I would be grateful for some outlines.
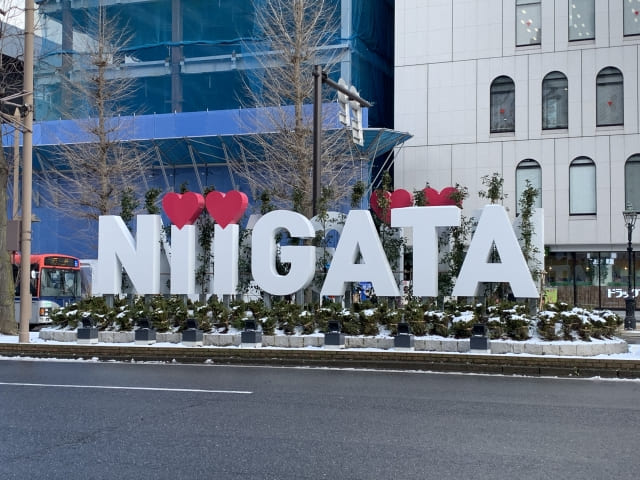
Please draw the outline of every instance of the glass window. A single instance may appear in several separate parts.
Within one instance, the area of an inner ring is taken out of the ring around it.
[[[571,41],[591,39],[595,39],[595,0],[569,0],[569,10],[568,14],[569,18],[569,40]]]
[[[521,0],[516,0],[516,46],[535,45],[541,44],[541,1]]]
[[[592,214],[596,214],[596,170],[595,163],[590,159],[586,157],[579,157],[571,162],[569,169],[569,211],[570,215]]]
[[[623,125],[624,121],[623,74],[616,68],[612,67],[608,67],[601,70],[597,76],[596,85],[596,99],[597,117],[596,122],[597,126]]]
[[[542,83],[542,129],[551,129],[568,128],[568,82],[565,75],[557,71],[552,72],[545,76]]]
[[[500,76],[493,81],[490,88],[490,133],[509,132],[515,132],[515,85],[512,79],[506,76]]]
[[[640,211],[640,154],[634,154],[626,161],[625,168],[625,205],[629,202],[636,211]]]
[[[640,34],[640,0],[623,0],[624,16],[624,35],[636,35]]]
[[[537,161],[530,159],[526,159],[519,163],[516,169],[516,214],[519,214],[520,208],[520,202],[522,194],[527,187],[527,180],[532,187],[537,189],[538,191],[534,207],[540,209],[542,205],[541,200],[541,168]]]

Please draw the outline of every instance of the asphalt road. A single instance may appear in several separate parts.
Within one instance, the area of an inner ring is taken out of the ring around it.
[[[0,360],[0,479],[370,479],[636,479],[638,475],[638,442],[640,438],[640,381],[566,379],[315,369],[240,367],[204,365],[136,364]]]

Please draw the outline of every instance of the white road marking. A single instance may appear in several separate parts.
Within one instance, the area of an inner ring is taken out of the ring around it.
[[[130,390],[151,391],[174,392],[201,393],[239,394],[251,394],[254,392],[248,391],[224,390],[189,389],[187,388],[169,388],[147,387],[114,386],[90,385],[51,384],[30,383],[13,382],[0,382],[0,385],[31,387],[44,387],[67,388],[105,389],[108,390]]]

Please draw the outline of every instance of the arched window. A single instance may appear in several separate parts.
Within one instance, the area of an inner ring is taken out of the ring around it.
[[[596,106],[597,110],[596,115],[596,126],[624,125],[624,106],[623,83],[623,75],[619,69],[612,67],[606,67],[599,72],[596,81]]]
[[[512,79],[507,76],[500,76],[493,80],[490,89],[490,133],[511,132],[515,132],[515,85]]]
[[[569,3],[569,13],[568,11],[569,22],[568,26],[569,30],[569,41],[595,39],[595,0],[571,0]]]
[[[575,215],[596,214],[596,167],[594,161],[587,157],[578,157],[571,162],[569,169],[569,211],[570,215]]]
[[[630,202],[634,210],[640,211],[640,154],[635,154],[628,158],[625,164],[625,205]]]
[[[542,129],[553,129],[568,128],[568,84],[567,77],[560,72],[554,71],[545,76],[542,83]]]
[[[520,204],[523,192],[527,189],[527,180],[532,187],[539,191],[534,204],[534,208],[541,208],[542,204],[541,199],[541,168],[538,162],[532,159],[526,159],[519,163],[516,168],[516,214],[519,214],[521,209]]]

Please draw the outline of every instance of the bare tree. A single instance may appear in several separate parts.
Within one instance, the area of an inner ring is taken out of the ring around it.
[[[127,32],[117,22],[116,18],[108,17],[104,7],[100,7],[95,11],[87,11],[88,19],[87,24],[96,27],[80,33],[74,29],[74,52],[72,61],[62,62],[71,66],[68,76],[61,76],[63,95],[64,116],[73,119],[77,139],[60,141],[56,158],[38,174],[52,200],[52,206],[63,214],[82,219],[94,224],[100,216],[119,213],[123,196],[133,194],[140,199],[144,199],[142,189],[145,185],[145,173],[150,166],[150,152],[130,141],[121,141],[133,127],[133,117],[120,116],[125,110],[127,101],[135,91],[135,79],[127,74],[123,50],[129,39]],[[68,137],[70,132],[62,132]]]
[[[16,21],[23,13],[23,9],[17,7],[7,0],[0,2],[0,125],[13,138],[13,132],[22,126],[19,120],[14,119],[14,110],[22,103],[23,73],[23,61],[24,41],[22,31],[8,23]],[[8,159],[3,148],[0,148],[0,334],[17,334],[17,327],[14,308],[15,295],[12,260],[8,251],[7,234],[8,217],[7,213],[8,201],[8,186],[11,170]],[[14,206],[18,199],[13,198]]]
[[[255,3],[258,40],[244,46],[249,55],[259,66],[246,76],[246,98],[242,105],[248,107],[262,107],[251,120],[257,131],[262,133],[241,144],[241,155],[228,161],[232,171],[248,182],[254,198],[258,198],[263,192],[268,192],[275,205],[289,207],[309,217],[312,213],[312,186],[313,142],[312,119],[313,87],[313,65],[322,65],[324,71],[330,71],[339,61],[338,55],[332,55],[331,42],[339,36],[340,19],[339,3],[322,0],[267,0]],[[321,159],[323,192],[332,192],[334,202],[350,195],[350,186],[359,178],[361,161],[345,129],[323,132],[322,154]],[[337,94],[325,89],[325,99]]]

